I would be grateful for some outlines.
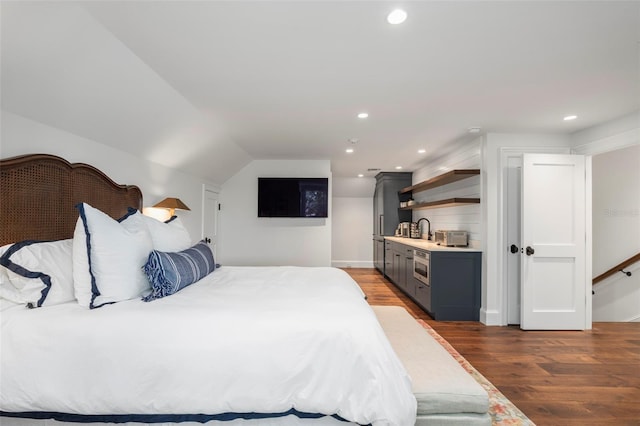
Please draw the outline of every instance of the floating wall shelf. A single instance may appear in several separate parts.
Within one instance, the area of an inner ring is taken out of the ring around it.
[[[480,204],[480,198],[452,198],[450,199],[442,200],[430,202],[418,203],[405,207],[399,209],[402,210],[408,210],[427,209],[436,208],[449,207],[472,204]]]
[[[413,193],[427,190],[439,187],[448,184],[479,175],[480,169],[456,169],[400,190],[399,194]],[[480,204],[480,198],[452,198],[448,199],[429,202],[422,202],[409,206],[400,208],[400,210],[409,210],[426,209],[448,207],[473,204]]]
[[[456,169],[411,186],[402,189],[398,193],[403,194],[413,192],[417,192],[435,188],[441,186],[461,180],[469,178],[480,174],[480,169]]]

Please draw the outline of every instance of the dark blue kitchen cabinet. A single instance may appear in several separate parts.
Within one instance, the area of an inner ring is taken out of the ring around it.
[[[436,320],[466,321],[478,321],[481,302],[481,252],[431,251],[430,256],[431,267],[430,272],[431,296],[430,294],[431,309],[427,309]]]
[[[481,273],[482,253],[477,251],[471,251],[456,248],[431,250],[421,248],[418,250],[429,253],[428,284],[418,280],[413,275],[413,253],[414,247],[391,240],[385,240],[385,276],[410,297],[436,320],[453,321],[478,321],[481,302]]]
[[[384,274],[386,265],[384,256],[386,252],[383,248],[384,236],[393,236],[397,227],[400,222],[410,222],[412,219],[412,211],[400,210],[400,201],[408,201],[410,194],[399,195],[399,191],[410,186],[412,182],[412,173],[408,172],[381,172],[376,175],[376,183],[373,200],[373,244],[374,264],[377,269]]]

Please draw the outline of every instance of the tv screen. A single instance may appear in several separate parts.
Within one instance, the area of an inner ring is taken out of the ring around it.
[[[328,217],[328,178],[258,178],[258,217],[277,217],[286,218],[311,217],[324,218]]]

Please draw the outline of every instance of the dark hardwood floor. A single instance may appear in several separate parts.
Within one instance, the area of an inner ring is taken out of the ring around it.
[[[404,294],[374,269],[345,269],[363,289],[372,305],[402,305],[415,317],[426,321],[537,425],[640,425],[640,323],[594,323],[591,331],[523,331],[516,327],[488,327],[478,322],[442,322],[433,320]]]

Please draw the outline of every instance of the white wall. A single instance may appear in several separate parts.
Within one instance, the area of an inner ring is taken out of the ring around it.
[[[352,267],[373,268],[373,245],[372,241],[373,225],[373,194],[375,187],[375,178],[363,178],[333,178],[332,235],[332,266],[339,267]]]
[[[640,252],[640,144],[631,147],[593,156],[592,162],[593,230],[593,275],[597,276],[617,264]],[[626,269],[633,274],[630,278],[620,272],[594,286],[595,294],[593,298],[593,321],[640,321],[640,264],[637,263]]]
[[[218,259],[224,265],[240,266],[244,265],[269,266],[282,265],[305,266],[331,266],[331,238],[332,214],[327,218],[257,218],[258,177],[331,177],[329,160],[256,160],[251,162],[221,186],[220,201],[222,206],[219,219]],[[331,193],[329,199],[329,212],[331,212]]]
[[[413,211],[413,222],[425,216],[431,223],[431,230],[464,230],[469,231],[470,247],[480,247],[481,233],[481,209],[480,204]],[[466,143],[457,150],[449,153],[444,156],[430,161],[418,170],[414,171],[412,179],[413,185],[455,169],[481,169],[480,155],[482,138],[478,138],[471,142]],[[481,198],[480,175],[426,191],[417,192],[413,194],[413,199],[418,202],[428,202],[457,197],[464,198]],[[427,239],[427,223],[423,221],[421,225],[423,238]]]
[[[4,158],[33,153],[53,154],[72,162],[81,162],[89,164],[101,170],[117,183],[138,185],[143,193],[144,206],[151,206],[166,197],[178,197],[192,210],[177,212],[194,240],[201,239],[202,194],[202,185],[208,181],[145,160],[128,153],[113,148],[2,110],[0,117],[1,122],[0,143],[0,157]]]
[[[575,133],[571,135],[571,141],[574,152],[587,155],[593,155],[620,149],[640,143],[640,110],[638,110],[597,126],[591,127]]]
[[[574,152],[592,156],[592,242],[593,276],[596,276],[618,263],[636,254],[640,243],[640,215],[638,208],[640,189],[640,156],[638,152],[640,144],[640,111],[636,111],[611,121],[576,133],[571,136]],[[640,321],[640,264],[636,263],[627,269],[633,273],[631,278],[620,273],[616,274],[594,286],[595,293],[592,299],[594,321]]]

